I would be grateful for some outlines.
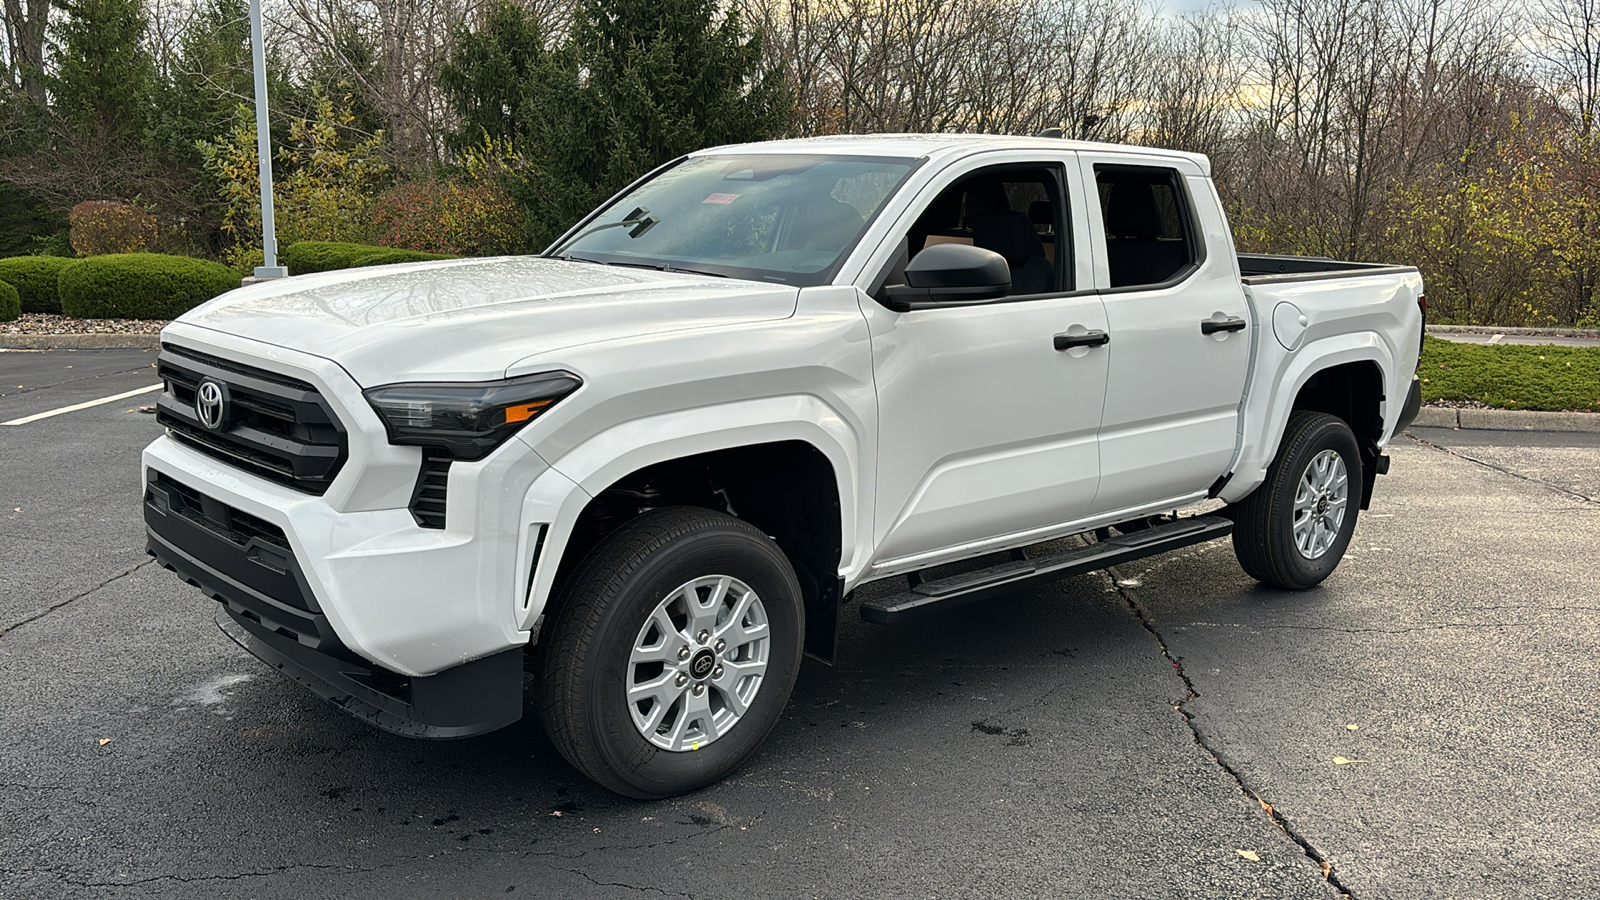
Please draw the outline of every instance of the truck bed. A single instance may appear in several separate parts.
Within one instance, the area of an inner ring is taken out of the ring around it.
[[[1295,280],[1313,280],[1319,278],[1376,274],[1413,268],[1388,264],[1342,261],[1324,257],[1314,257],[1239,253],[1237,257],[1242,277],[1246,283],[1262,283],[1291,278]]]

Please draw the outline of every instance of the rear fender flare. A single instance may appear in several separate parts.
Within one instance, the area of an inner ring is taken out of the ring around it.
[[[1269,392],[1257,402],[1253,400],[1246,403],[1247,416],[1253,411],[1261,417],[1260,426],[1249,428],[1241,455],[1234,467],[1234,473],[1218,496],[1229,504],[1241,500],[1263,482],[1285,432],[1295,399],[1308,381],[1322,370],[1349,363],[1370,362],[1377,364],[1384,376],[1385,398],[1382,403],[1385,425],[1382,444],[1386,445],[1392,435],[1393,409],[1406,400],[1404,391],[1396,395],[1394,358],[1386,342],[1373,331],[1327,337],[1306,345],[1291,356],[1275,375],[1259,375],[1257,382],[1271,385]]]

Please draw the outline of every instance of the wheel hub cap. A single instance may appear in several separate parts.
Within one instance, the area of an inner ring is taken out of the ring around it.
[[[1349,495],[1349,481],[1347,468],[1341,456],[1334,450],[1323,450],[1310,461],[1297,486],[1294,507],[1293,534],[1297,550],[1306,559],[1315,560],[1326,554],[1337,539],[1347,511]]]
[[[715,666],[716,661],[715,654],[709,650],[702,650],[693,657],[689,667],[691,676],[697,679],[703,679],[710,675]]]
[[[625,695],[633,721],[640,734],[657,747],[675,752],[700,750],[730,731],[746,713],[762,685],[770,651],[770,629],[763,604],[752,588],[732,576],[712,575],[692,580],[669,592],[644,621],[631,649]]]

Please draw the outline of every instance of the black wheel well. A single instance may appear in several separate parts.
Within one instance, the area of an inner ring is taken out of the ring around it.
[[[1382,405],[1385,398],[1383,373],[1378,364],[1370,361],[1359,361],[1334,366],[1318,371],[1302,387],[1296,397],[1292,409],[1320,412],[1340,418],[1350,427],[1361,450],[1363,477],[1362,509],[1368,508],[1377,472],[1378,442],[1382,436],[1384,425]]]
[[[559,564],[550,596],[554,599],[583,558],[610,532],[645,511],[668,506],[697,506],[733,515],[758,527],[774,539],[790,561],[801,585],[807,612],[806,652],[831,662],[842,586],[837,574],[842,552],[842,525],[839,495],[832,465],[824,454],[804,441],[784,441],[719,450],[660,462],[629,473],[598,493],[579,514]]]

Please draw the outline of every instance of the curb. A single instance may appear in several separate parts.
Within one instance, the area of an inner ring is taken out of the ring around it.
[[[1477,430],[1567,432],[1600,433],[1600,414],[1581,412],[1547,412],[1543,411],[1423,407],[1412,426]]]
[[[42,334],[0,334],[0,349],[25,350],[93,349],[157,349],[161,338],[155,334],[95,333],[58,335]]]
[[[1520,327],[1440,325],[1428,324],[1426,330],[1430,333],[1502,334],[1511,335],[1552,336],[1600,339],[1600,330],[1571,328],[1536,328]]]

